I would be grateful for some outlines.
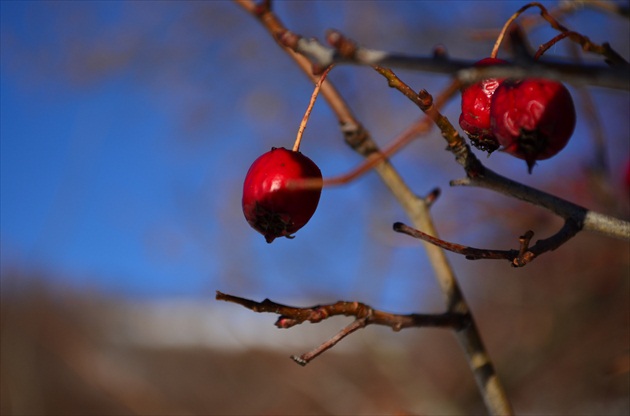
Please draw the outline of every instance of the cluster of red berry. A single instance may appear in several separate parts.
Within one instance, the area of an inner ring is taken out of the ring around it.
[[[530,172],[537,160],[547,159],[555,155],[565,147],[574,130],[576,122],[575,108],[570,94],[564,85],[555,81],[537,78],[517,80],[495,79],[491,78],[472,85],[462,91],[461,113],[459,121],[461,128],[466,132],[474,146],[490,153],[501,147],[503,151],[526,161]],[[485,58],[475,64],[479,66],[503,64],[508,62],[495,58]]]

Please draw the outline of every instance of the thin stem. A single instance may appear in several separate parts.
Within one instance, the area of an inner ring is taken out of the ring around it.
[[[497,38],[493,47],[492,51],[490,55],[491,58],[496,58],[498,54],[498,51],[507,31],[507,30],[514,20],[528,8],[535,4],[531,3],[524,6],[516,12],[507,20]]]
[[[300,124],[294,145],[292,150],[295,152],[298,152],[300,147],[301,142],[304,131],[319,92],[322,85],[333,65],[331,65],[323,72],[317,81],[313,92],[308,106],[306,111]]]
[[[555,250],[573,237],[581,230],[581,225],[572,219],[567,219],[561,229],[555,234],[547,239],[539,240],[535,245],[530,247],[530,242],[534,235],[533,231],[528,231],[523,235],[519,237],[519,242],[520,246],[518,250],[513,249],[507,250],[481,249],[445,241],[441,239],[434,237],[399,222],[395,223],[393,227],[395,231],[403,233],[430,243],[452,252],[464,255],[468,260],[487,259],[499,259],[508,260],[515,267],[523,267],[545,252]]]
[[[341,330],[334,336],[313,350],[298,357],[296,356],[290,356],[294,361],[303,366],[307,365],[311,361],[315,358],[331,348],[344,338],[357,330],[366,326],[366,318],[356,320]]]

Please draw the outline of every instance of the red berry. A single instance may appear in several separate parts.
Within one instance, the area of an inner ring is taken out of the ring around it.
[[[469,137],[473,145],[481,150],[491,153],[499,147],[499,143],[495,137],[491,127],[490,116],[491,99],[495,91],[503,80],[501,79],[489,78],[475,84],[471,85],[462,91],[461,114],[459,120],[460,127],[464,130]],[[485,58],[476,63],[475,66],[483,66],[506,63],[506,61],[495,58]]]
[[[264,236],[267,242],[271,243],[275,238],[284,236],[289,238],[307,223],[316,210],[321,195],[321,184],[316,188],[288,188],[288,181],[297,181],[305,179],[315,179],[322,180],[321,171],[313,161],[301,153],[281,148],[272,148],[272,150],[262,155],[253,162],[245,178],[243,190],[242,206],[245,217],[250,225]]]
[[[527,79],[515,81],[506,80],[496,90],[492,100],[491,113],[492,126],[496,137],[506,152],[526,161],[530,172],[536,160],[548,159],[556,154],[565,147],[574,130],[576,122],[575,108],[569,91],[559,82],[543,79]]]

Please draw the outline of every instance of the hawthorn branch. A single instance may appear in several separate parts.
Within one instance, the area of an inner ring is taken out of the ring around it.
[[[281,43],[292,50],[308,57],[317,68],[324,68],[333,64],[346,64],[363,65],[415,70],[424,72],[439,73],[452,76],[464,85],[472,84],[486,78],[546,78],[570,83],[576,85],[588,85],[626,90],[630,89],[630,81],[628,75],[630,68],[627,62],[617,60],[618,64],[612,67],[557,62],[526,60],[518,60],[512,63],[474,67],[475,62],[448,58],[442,55],[422,56],[415,56],[372,49],[359,46],[345,38],[340,32],[332,30],[327,33],[328,42],[333,45],[333,48],[325,46],[315,39],[307,39],[287,31],[280,38]]]
[[[547,21],[551,26],[551,27],[565,35],[577,44],[579,44],[585,52],[591,52],[603,56],[610,65],[619,65],[627,67],[629,63],[624,59],[617,52],[612,49],[608,43],[604,43],[601,45],[596,44],[587,37],[579,33],[571,31],[554,18],[543,5],[537,2],[533,2],[522,7],[519,12],[523,11],[527,8],[532,7],[539,7],[541,17]]]
[[[444,250],[426,242],[424,246],[442,290],[449,313],[458,313],[471,316],[469,325],[454,333],[463,349],[480,393],[489,412],[496,415],[508,415],[513,413],[510,403],[492,362],[486,350],[477,327]],[[381,151],[368,133],[354,117],[345,102],[330,82],[324,84],[321,93],[327,101],[338,118],[346,141],[355,151],[367,158],[379,157],[380,161],[373,167],[409,216],[414,226],[432,235],[437,235],[429,210],[433,198],[419,198],[413,193],[387,159],[381,156]],[[302,70],[312,78],[310,61],[306,57],[299,55],[277,37],[288,32],[269,7],[269,2],[256,6],[252,1],[238,0],[240,5],[259,20],[290,56],[294,58]]]
[[[464,255],[468,260],[487,259],[499,259],[508,260],[515,267],[522,267],[534,260],[538,256],[546,252],[555,250],[577,234],[580,230],[580,226],[572,219],[568,219],[557,233],[546,239],[538,240],[534,246],[529,245],[534,234],[531,230],[519,237],[520,249],[503,250],[483,249],[475,248],[445,241],[441,239],[434,237],[399,222],[395,223],[393,226],[394,231],[406,234],[413,237],[429,242],[449,251]]]
[[[412,314],[400,315],[377,310],[368,305],[358,302],[339,301],[333,304],[319,305],[308,307],[295,307],[277,303],[268,299],[258,302],[216,291],[216,299],[238,304],[258,313],[272,313],[280,315],[275,324],[278,328],[287,329],[305,322],[318,323],[333,316],[354,316],[356,320],[315,349],[298,357],[291,357],[300,364],[305,365],[318,355],[331,348],[344,338],[357,330],[372,324],[386,326],[397,332],[403,329],[415,327],[433,327],[460,330],[470,325],[470,314],[450,312],[439,314]]]
[[[616,218],[592,211],[553,195],[530,187],[502,176],[485,167],[470,149],[463,138],[446,117],[441,114],[439,110],[432,105],[432,97],[427,91],[422,90],[417,93],[401,80],[390,69],[374,66],[375,70],[386,78],[390,87],[395,88],[421,109],[437,125],[448,144],[447,150],[451,151],[460,165],[464,167],[467,177],[461,180],[451,181],[451,186],[462,185],[475,186],[489,189],[530,203],[547,209],[565,219],[567,223],[574,224],[570,227],[576,233],[583,229],[600,233],[610,237],[630,240],[630,223]],[[529,260],[518,266],[524,265],[534,259],[537,255]]]
[[[630,222],[593,211],[548,193],[525,185],[502,176],[484,166],[476,175],[469,175],[465,178],[451,181],[450,186],[473,186],[487,189],[528,202],[534,205],[544,208],[565,219],[574,221],[581,230],[595,232],[610,237],[630,241]],[[483,166],[476,158],[469,148],[463,160],[475,159],[479,165]]]

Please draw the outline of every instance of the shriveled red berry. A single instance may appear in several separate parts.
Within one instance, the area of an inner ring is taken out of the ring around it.
[[[568,89],[558,82],[545,79],[525,79],[516,81],[506,80],[498,87],[493,96],[491,108],[491,120],[493,131],[503,150],[512,155],[526,160],[530,174],[536,160],[542,160],[547,159],[555,155],[565,147],[574,130],[576,122],[576,115],[573,101]]]
[[[321,185],[322,175],[320,170],[313,161],[301,153],[283,148],[272,148],[272,150],[262,155],[253,162],[245,178],[243,190],[242,206],[245,217],[250,225],[264,236],[269,244],[276,238],[284,236],[289,238],[309,221],[316,209],[321,195]],[[289,182],[296,182],[305,179],[315,179],[321,181],[317,188],[303,188],[287,186]]]
[[[464,130],[469,137],[473,145],[481,150],[491,153],[500,146],[491,128],[490,115],[491,100],[494,93],[502,81],[501,79],[490,78],[469,86],[462,91],[461,112],[459,120],[460,127]],[[485,58],[476,63],[475,66],[485,66],[506,63],[506,61],[496,58]]]

